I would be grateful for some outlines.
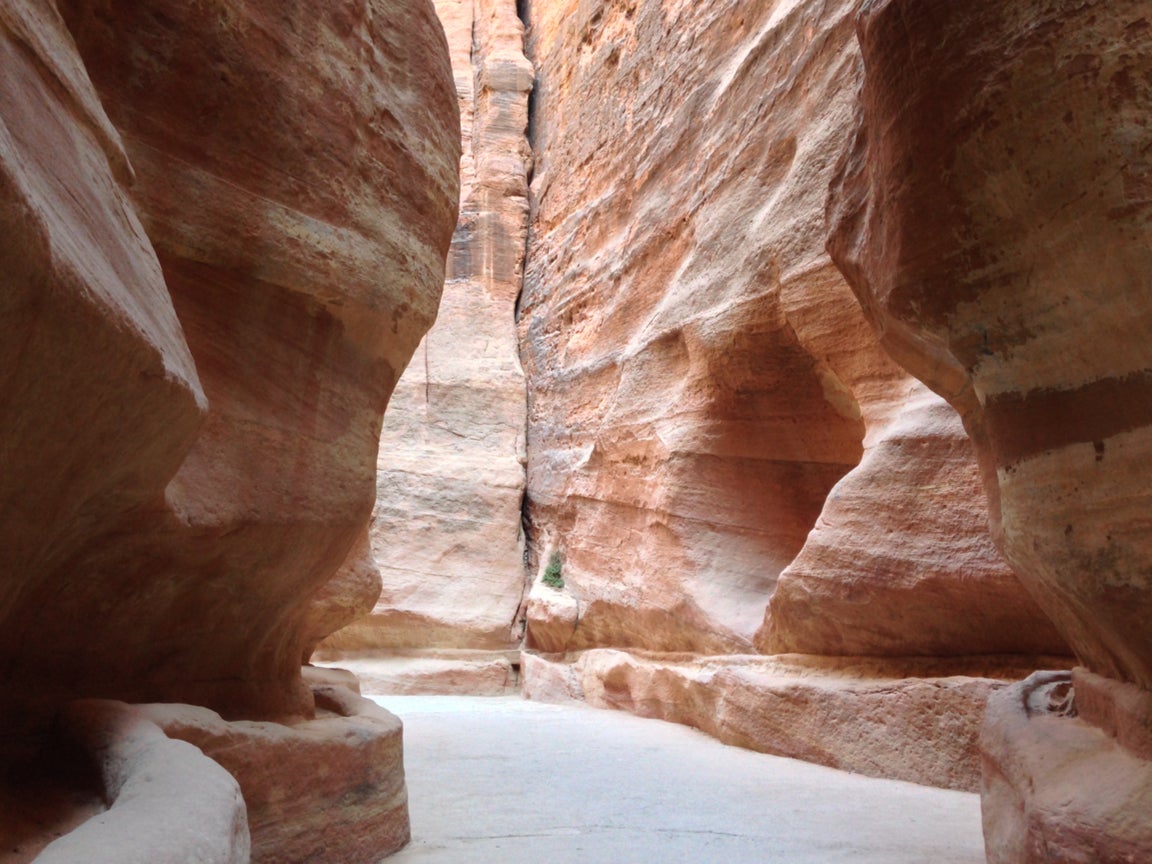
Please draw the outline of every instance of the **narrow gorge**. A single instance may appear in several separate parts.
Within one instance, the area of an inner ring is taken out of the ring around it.
[[[0,316],[10,336],[0,344],[0,630],[2,862],[376,862],[410,840],[400,723],[365,694],[499,694],[612,709],[693,726],[726,743],[865,775],[979,794],[989,864],[1152,861],[1152,192],[1152,12],[1142,0],[775,0],[750,4],[680,0],[337,0],[333,2],[6,0],[0,7]]]

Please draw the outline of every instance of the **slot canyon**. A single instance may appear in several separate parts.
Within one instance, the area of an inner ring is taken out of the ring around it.
[[[1152,14],[1146,0],[324,0],[0,0],[0,864],[370,864],[419,839],[408,809],[427,761],[406,759],[401,720],[386,708],[417,696],[486,697],[492,704],[605,709],[691,727],[735,748],[978,798],[988,864],[1129,864],[1152,861]]]

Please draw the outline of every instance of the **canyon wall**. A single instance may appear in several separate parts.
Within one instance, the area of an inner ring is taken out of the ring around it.
[[[539,567],[559,553],[565,587],[561,592],[537,586],[528,607],[529,646],[551,653],[606,647],[712,654],[751,652],[899,656],[1061,652],[1064,644],[1005,565],[989,539],[974,456],[955,413],[891,361],[825,250],[825,199],[842,143],[851,132],[861,64],[853,30],[858,3],[832,0],[743,5],[607,1],[531,3],[530,53],[538,69],[534,117],[533,219],[520,326],[529,388],[529,506]]]
[[[520,516],[525,484],[525,392],[514,319],[521,283],[528,219],[527,185],[531,159],[525,130],[534,69],[523,54],[523,28],[514,3],[497,0],[436,0],[436,10],[448,37],[460,109],[463,142],[461,209],[448,260],[446,281],[438,317],[393,394],[380,443],[376,507],[371,534],[372,556],[383,577],[383,590],[372,612],[325,642],[320,656],[347,658],[347,652],[416,649],[509,649],[519,644],[523,629],[515,623],[524,587],[524,545]]]
[[[1148,125],[1152,110],[1152,30],[1146,4],[1132,0],[1067,4],[1037,0],[1009,5],[983,0],[961,4],[876,0],[866,4],[858,30],[866,62],[859,120],[833,186],[830,247],[890,354],[952,403],[962,416],[979,458],[997,544],[1084,665],[1069,676],[1038,676],[995,699],[984,730],[985,832],[991,862],[1146,860],[1152,853],[1148,813],[1152,668],[1152,540],[1149,456],[1152,452],[1152,348],[1147,337],[1152,319],[1152,192]]]
[[[314,596],[336,573],[364,571],[350,556],[371,512],[381,417],[393,385],[435,315],[457,203],[457,114],[443,34],[429,2],[289,4],[236,0],[214,4],[15,1],[0,7],[0,258],[4,259],[0,309],[8,333],[0,352],[0,665],[4,682],[0,758],[33,761],[59,708],[76,697],[192,702],[231,717],[299,721],[314,714],[314,691],[301,679],[300,662],[316,637]],[[408,835],[403,801],[392,812],[380,849],[393,848]],[[370,579],[346,579],[372,600],[379,586]],[[355,608],[366,600],[337,593],[324,602]],[[399,726],[378,733],[398,748]],[[385,772],[404,790],[397,762]]]

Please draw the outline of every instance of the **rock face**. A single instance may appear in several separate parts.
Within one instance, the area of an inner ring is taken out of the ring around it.
[[[364,562],[382,412],[396,380],[435,314],[457,202],[457,115],[444,36],[428,0],[310,4],[228,0],[214,4],[13,1],[0,6],[0,316],[5,325],[0,370],[0,769],[33,772],[59,742],[51,718],[78,696],[186,702],[210,706],[225,716],[300,721],[316,709],[299,667],[314,641],[375,600],[379,577]],[[190,803],[175,833],[163,836],[163,797],[212,774],[226,793],[236,785],[189,747],[112,729],[105,781],[114,816],[142,812],[157,819],[134,852],[105,841],[122,831],[102,816],[52,847],[55,860],[78,860],[94,844],[118,860],[247,860],[247,829],[234,831],[239,795]],[[398,724],[393,720],[331,735],[362,744],[352,760],[330,760],[289,819],[311,837],[289,843],[314,861],[375,861],[408,838]],[[257,860],[294,861],[257,808],[264,773],[245,785]],[[317,766],[306,747],[276,750],[277,769],[300,784]],[[237,776],[268,758],[259,741],[228,755]],[[355,838],[341,846],[308,821],[310,815]],[[358,810],[358,795],[377,802]]]
[[[973,449],[956,412],[922,385],[913,384],[899,412],[857,467],[835,486],[802,552],[782,573],[756,644],[766,653],[799,653],[853,656],[957,656],[981,654],[1063,654],[1066,644],[1030,599],[994,547],[988,529],[988,514]]]
[[[1146,337],[1152,318],[1150,154],[1146,128],[1152,112],[1152,31],[1144,2],[934,4],[909,0],[868,2],[858,31],[867,65],[859,129],[833,189],[831,249],[893,356],[956,406],[979,456],[993,520],[993,534],[1008,560],[1089,671],[1145,695],[1152,684],[1152,535],[1147,516],[1152,500],[1148,463],[1152,450],[1152,349]],[[985,737],[990,776],[985,799],[989,857],[996,863],[1047,860],[1144,860],[1152,854],[1147,832],[1127,828],[1147,819],[1148,726],[1136,723],[1136,761],[1117,762],[1103,739],[1061,720],[1021,711],[1019,699],[989,714]],[[1112,725],[1103,718],[1126,711],[1119,706],[1083,717],[1098,730]],[[1116,772],[1106,798],[1095,774]],[[1077,706],[1084,696],[1085,671],[1073,683]]]
[[[978,736],[987,700],[1032,668],[1002,658],[900,661],[789,656],[771,657],[652,657],[608,649],[584,651],[576,658],[524,656],[524,693],[527,698],[553,702],[575,701],[697,727],[726,743],[873,776],[967,791],[980,788],[981,764]]]
[[[820,3],[821,16],[808,15],[807,5],[602,2],[556,2],[532,7],[531,45],[538,68],[535,129],[534,217],[521,318],[530,395],[529,492],[541,562],[555,549],[563,552],[566,589],[580,601],[579,626],[559,645],[530,618],[533,645],[552,651],[609,646],[718,653],[748,651],[776,577],[799,551],[831,487],[860,459],[867,422],[857,391],[871,394],[877,415],[898,372],[882,355],[822,248],[823,186],[850,112],[856,57],[849,51],[851,2]]]
[[[526,134],[533,68],[523,54],[523,28],[514,3],[506,0],[437,0],[436,9],[448,36],[460,108],[463,140],[461,211],[448,262],[447,279],[438,318],[394,392],[381,438],[372,547],[385,586],[372,613],[325,642],[325,650],[444,648],[503,649],[518,643],[522,631],[514,624],[524,585],[523,546],[520,518],[525,482],[525,393],[513,316],[521,284],[528,216],[527,185],[531,161]]]
[[[528,608],[529,645],[551,653],[603,646],[717,654],[752,651],[890,655],[1061,651],[1061,642],[989,543],[982,504],[974,494],[975,463],[956,420],[888,359],[825,251],[825,192],[852,121],[860,70],[853,29],[857,3],[815,1],[779,4],[560,2],[532,5],[531,49],[536,65],[534,215],[521,318],[530,397],[529,498],[538,561],[562,553],[566,596],[536,588]]]
[[[342,563],[370,512],[381,414],[393,384],[434,315],[456,202],[456,113],[443,38],[430,4],[416,0],[386,6],[341,1],[317,9],[237,0],[211,7],[158,1],[129,5],[77,0],[52,4],[6,4],[3,14],[4,89],[4,318],[11,334],[3,350],[4,525],[0,528],[0,658],[10,690],[33,692],[46,701],[80,694],[209,704],[229,716],[307,713],[312,697],[298,680],[309,600]]]

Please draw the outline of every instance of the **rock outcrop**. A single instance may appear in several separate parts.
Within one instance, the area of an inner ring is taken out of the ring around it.
[[[347,652],[416,649],[507,649],[518,644],[523,630],[515,623],[524,585],[521,509],[525,483],[525,388],[514,318],[521,283],[528,219],[527,183],[531,160],[526,134],[533,69],[523,53],[523,26],[509,0],[436,0],[436,10],[447,32],[460,108],[464,152],[461,164],[461,210],[448,261],[448,273],[438,317],[393,394],[381,440],[371,549],[385,586],[373,611],[326,642],[321,657],[343,656]]]
[[[575,657],[524,655],[524,693],[527,698],[552,702],[573,701],[693,726],[729,744],[872,776],[975,792],[981,783],[980,730],[986,702],[1028,674],[1032,667],[1010,658],[901,659],[737,656],[733,657],[651,656],[608,649],[584,651]]]
[[[217,3],[12,0],[0,6],[0,310],[7,331],[0,353],[0,663],[5,686],[0,707],[0,768],[33,765],[60,708],[77,697],[194,702],[230,718],[300,720],[314,713],[313,695],[299,674],[302,656],[344,613],[374,600],[373,576],[347,560],[349,579],[311,606],[361,537],[371,510],[382,413],[396,380],[435,315],[457,203],[457,114],[443,33],[428,0],[289,4],[234,0]],[[402,806],[385,829],[366,824],[363,841],[377,857],[404,841],[408,820]],[[335,770],[322,790],[338,799],[361,781]],[[380,766],[403,795],[402,773],[395,758]],[[397,749],[398,728],[376,737]],[[282,770],[304,772],[312,767],[285,759]]]
[[[947,657],[1006,654],[1065,654],[1067,645],[1025,592],[993,544],[988,529],[988,514],[973,449],[956,412],[919,383],[910,385],[900,411],[860,463],[835,486],[802,552],[781,575],[756,645],[765,653],[794,653],[854,656],[914,656]]]
[[[1152,350],[1146,337],[1152,317],[1148,119],[1152,114],[1152,26],[1141,2],[935,4],[910,0],[868,2],[858,29],[866,63],[859,130],[834,188],[831,248],[891,355],[951,402],[962,416],[980,461],[996,539],[1006,558],[1090,672],[1146,692],[1152,685],[1152,535],[1147,516],[1152,500],[1148,461],[1152,451]],[[1110,844],[1117,813],[1146,820],[1146,808],[1120,796],[1109,800],[1104,820],[1092,781],[1060,793],[1063,811],[989,832],[989,854],[993,861],[1083,860],[1141,860],[1152,855],[1146,834],[1118,853]],[[1039,727],[1072,722],[1068,717],[1027,719],[1007,709],[989,715],[989,759],[1018,797],[1049,795],[1053,763],[1071,757],[1077,732],[1040,734]],[[1146,781],[1130,765],[1113,778],[1115,788],[1137,788]],[[1120,766],[1098,749],[1075,773]],[[1029,741],[1046,752],[1014,757],[1015,743]],[[985,802],[995,811],[1010,797],[998,792]]]
[[[539,562],[561,553],[566,597],[539,588],[528,608],[529,645],[550,652],[612,647],[719,654],[755,651],[896,655],[1060,651],[1060,641],[992,548],[973,487],[974,460],[945,406],[922,406],[910,380],[883,352],[825,250],[825,193],[852,119],[860,66],[853,33],[856,2],[811,2],[742,7],[723,4],[607,2],[533,5],[530,45],[536,63],[534,216],[521,319],[530,398],[529,503]],[[924,552],[943,536],[960,557]],[[886,533],[902,520],[909,537],[892,543]],[[939,512],[940,520],[908,521],[913,510]]]

